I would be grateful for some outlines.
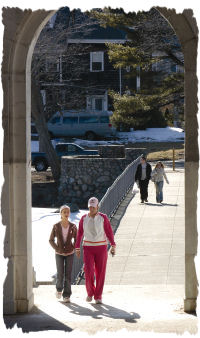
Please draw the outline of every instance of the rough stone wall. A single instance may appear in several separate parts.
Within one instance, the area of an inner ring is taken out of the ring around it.
[[[133,161],[141,155],[146,155],[147,157],[146,148],[126,148],[125,151],[125,156],[127,160],[128,162],[129,160],[129,163]]]
[[[126,150],[124,145],[106,145],[98,147],[100,157],[93,157],[91,156],[87,158],[73,157],[63,157],[61,163],[61,176],[58,194],[58,204],[69,203],[76,203],[81,208],[87,208],[87,201],[91,196],[95,196],[100,200],[114,181],[124,170],[128,164],[129,164],[143,153],[144,148],[127,148]]]
[[[111,186],[113,182],[123,171],[129,162],[124,158],[113,159],[96,158],[93,159],[89,158],[75,158],[63,157],[61,165],[61,176],[59,190],[59,200],[60,204],[67,203],[77,203],[80,208],[87,208],[87,201],[90,197],[94,195],[100,200],[106,192],[109,186]]]
[[[124,158],[125,156],[125,150],[124,145],[100,145],[99,147],[98,145],[98,150],[100,157],[105,158]]]

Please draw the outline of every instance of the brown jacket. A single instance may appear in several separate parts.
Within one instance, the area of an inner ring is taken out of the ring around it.
[[[49,241],[51,245],[55,250],[57,252],[61,254],[66,254],[72,252],[75,248],[76,239],[77,235],[77,229],[76,225],[70,222],[69,223],[69,229],[67,237],[66,243],[64,243],[62,233],[62,227],[60,221],[53,226]],[[55,237],[57,238],[57,242],[55,242]]]

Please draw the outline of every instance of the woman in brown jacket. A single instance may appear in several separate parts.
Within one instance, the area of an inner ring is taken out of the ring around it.
[[[57,271],[56,292],[56,297],[60,299],[63,295],[63,302],[70,302],[71,290],[71,275],[74,255],[74,251],[76,240],[77,233],[77,229],[76,225],[72,223],[68,220],[70,213],[70,207],[66,205],[62,205],[60,209],[61,221],[54,225],[51,233],[49,241],[51,245],[55,250],[55,254]],[[55,241],[55,236],[57,240]]]

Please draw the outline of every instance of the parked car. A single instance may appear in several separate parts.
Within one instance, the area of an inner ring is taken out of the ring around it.
[[[94,140],[98,136],[108,137],[116,135],[116,128],[113,127],[110,121],[110,117],[112,113],[107,111],[105,112],[77,112],[71,113],[73,112],[62,111],[64,112],[59,112],[55,113],[47,123],[48,129],[51,137],[57,136],[56,137],[70,136],[71,137],[80,137],[85,136],[89,140]]]
[[[55,150],[58,156],[59,157],[66,156],[87,155],[98,155],[98,151],[96,150],[87,150],[78,145],[77,145],[73,143],[59,143],[55,145]],[[49,164],[47,158],[46,153],[42,152],[32,152],[31,154],[32,160],[32,164],[38,172],[42,171],[46,171],[49,166]]]

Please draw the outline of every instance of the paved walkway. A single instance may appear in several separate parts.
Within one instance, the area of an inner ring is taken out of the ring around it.
[[[179,284],[184,284],[184,183],[184,171],[174,172],[170,169],[166,170],[170,185],[164,184],[164,199],[163,204],[156,204],[154,183],[150,182],[149,187],[149,202],[144,204],[140,204],[140,195],[139,193],[132,199],[127,208],[124,216],[121,220],[115,238],[117,245],[117,254],[115,258],[110,257],[108,261],[108,265],[106,283],[111,284],[124,285],[128,284],[132,285],[139,284],[160,284],[164,285]],[[121,206],[126,205],[126,200]]]
[[[35,307],[30,314],[10,316],[5,317],[6,325],[11,328],[16,323],[24,332],[48,330],[55,330],[70,331],[79,330],[86,333],[93,334],[107,329],[111,333],[126,328],[131,336],[135,330],[160,332],[181,333],[187,332],[192,333],[197,333],[197,319],[194,315],[183,313],[184,283],[184,172],[181,168],[174,172],[170,169],[166,169],[170,185],[164,184],[164,205],[158,205],[155,201],[155,192],[153,182],[149,187],[149,203],[142,205],[138,193],[133,199],[130,193],[120,207],[114,219],[120,219],[120,223],[115,236],[117,247],[117,253],[115,257],[109,256],[107,268],[107,272],[102,305],[97,305],[85,301],[86,293],[84,285],[72,286],[71,304],[65,304],[55,298],[55,286],[40,286],[34,289],[35,301]]]

